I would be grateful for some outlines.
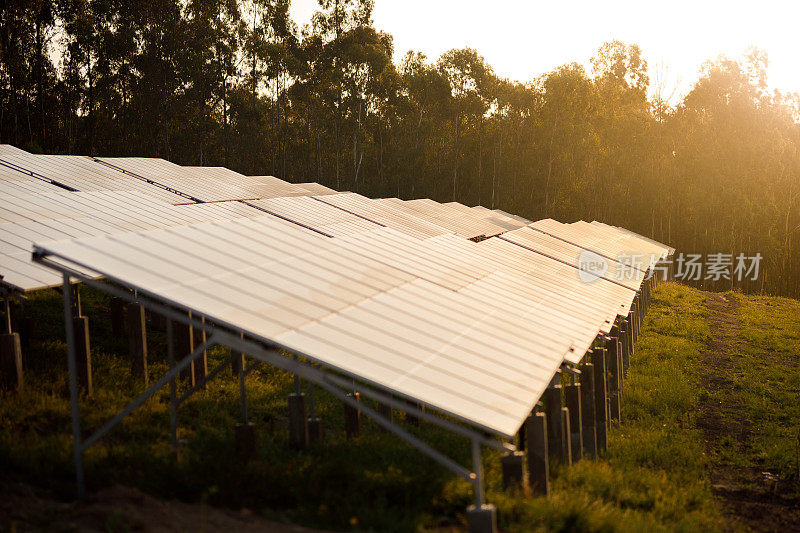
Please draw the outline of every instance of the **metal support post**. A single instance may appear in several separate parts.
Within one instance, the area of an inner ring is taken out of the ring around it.
[[[597,451],[597,431],[595,415],[594,368],[591,362],[583,364],[580,383],[581,387],[581,412],[582,434],[583,441],[582,446],[584,456],[590,458],[595,458]]]
[[[598,454],[606,451],[607,447],[607,438],[608,422],[607,415],[608,411],[607,402],[606,375],[605,356],[603,347],[595,347],[592,353],[592,363],[594,371],[595,403],[595,410],[597,449]]]
[[[178,448],[177,425],[177,390],[175,377],[169,380],[170,404],[170,421],[171,437],[173,450],[177,460]],[[168,319],[166,324],[168,360],[168,367],[171,372],[175,365],[174,346],[174,342],[173,321]]]
[[[64,311],[70,386],[70,398],[72,422],[74,463],[76,476],[76,482],[78,499],[84,499],[85,493],[84,476],[78,395],[78,382],[75,343],[75,335],[72,318],[73,308],[71,283],[69,274],[64,273],[62,289],[63,289]]]

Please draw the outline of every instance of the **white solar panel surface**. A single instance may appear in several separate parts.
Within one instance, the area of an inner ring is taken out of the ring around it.
[[[605,231],[604,235],[610,237],[622,235],[626,236],[644,248],[653,247],[653,253],[661,253],[658,251],[665,251],[665,257],[673,256],[675,249],[664,244],[624,228],[608,225],[594,220],[590,225],[594,228],[598,228]],[[585,221],[574,222],[573,225],[588,225]]]
[[[566,224],[550,219],[544,219],[532,223],[530,227],[587,250],[594,252],[607,258],[639,270],[645,271],[650,268],[664,256],[666,251],[628,235],[618,234],[612,238],[600,228],[587,223],[579,224]]]
[[[425,243],[386,227],[333,240],[272,216],[46,244],[44,248],[66,260],[198,312],[215,321],[277,343],[327,365],[508,437],[514,434],[572,346],[574,339],[566,326],[551,326],[552,316],[540,305],[510,307],[509,302],[497,303],[449,288],[436,279],[448,270],[460,272],[462,288],[487,277],[487,269],[478,264],[458,265],[434,246],[427,250],[428,263],[415,265],[410,257],[423,251],[411,247]],[[371,252],[362,245],[373,241]]]
[[[302,183],[296,184],[296,186],[308,192],[308,194],[316,196],[316,195],[337,194],[340,192],[315,182],[308,182],[306,183]]]
[[[261,216],[262,212],[238,202],[173,206],[148,195],[130,191],[106,191],[70,192],[53,186],[53,192],[34,194],[17,190],[8,190],[0,209],[0,273],[3,277],[3,282],[23,291],[35,290],[60,284],[60,278],[51,271],[31,262],[30,253],[34,242],[69,239],[184,225],[213,220],[226,220],[249,216]]]
[[[256,200],[247,202],[248,204],[264,210],[264,211],[307,228],[313,229],[329,237],[336,237],[365,232],[380,227],[377,223],[312,198],[307,196],[277,198]]]
[[[98,166],[117,169],[120,174],[124,171],[157,183],[201,201],[208,202],[257,198],[257,194],[236,183],[232,183],[231,172],[226,169],[199,167],[184,167],[159,158],[131,157],[105,157],[97,159],[100,163],[94,162]],[[175,203],[186,203],[191,200],[181,197],[180,201]],[[233,173],[242,178],[246,177]],[[111,167],[101,164],[105,163]]]
[[[462,212],[459,208],[449,207],[429,199],[421,199],[406,201],[395,198],[376,199],[376,201],[435,224],[466,238],[487,237],[505,232],[509,229],[490,222],[476,213],[474,217]]]
[[[451,209],[453,214],[457,211],[468,217],[486,220],[495,226],[509,230],[515,229],[527,225],[518,220],[495,211],[485,208],[477,209],[476,206],[470,207],[457,202],[449,202],[440,204],[446,208]]]
[[[7,152],[0,155],[0,162],[14,167],[23,172],[33,173],[42,178],[59,183],[78,191],[135,191],[171,203],[186,202],[185,198],[148,183],[142,180],[113,170],[98,164],[88,158],[80,156],[58,155],[36,155],[25,153]]]
[[[517,230],[510,231],[497,238],[519,245],[535,252],[552,258],[581,270],[587,259],[584,248],[526,226]],[[586,271],[587,275],[592,272],[596,274],[599,279],[604,279],[628,288],[637,292],[646,274],[640,270],[613,260],[604,260],[605,268],[599,271]]]
[[[420,239],[424,239],[439,235],[452,234],[452,231],[435,224],[390,204],[376,202],[376,201],[355,193],[340,193],[320,196],[316,200],[326,203],[376,222],[382,225]]]

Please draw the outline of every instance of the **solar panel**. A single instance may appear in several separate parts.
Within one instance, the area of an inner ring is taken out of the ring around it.
[[[605,235],[610,236],[623,234],[629,237],[640,245],[645,246],[651,245],[657,250],[666,250],[666,257],[672,256],[675,252],[675,248],[670,247],[664,244],[621,227],[612,226],[596,221],[592,221],[591,226],[605,231]],[[576,225],[586,225],[586,221],[580,221],[572,224]]]
[[[586,257],[583,253],[585,249],[573,244],[536,230],[529,226],[505,233],[499,238],[518,245],[535,252],[557,260],[576,269],[580,269],[582,265],[582,260]],[[613,260],[607,260],[605,264],[605,270],[598,272],[598,277],[628,288],[633,291],[638,290],[645,276],[644,272],[628,266]]]
[[[504,211],[499,209],[493,209],[492,211],[515,220],[525,225],[529,225],[532,221],[523,217],[513,214]]]
[[[296,184],[296,186],[307,191],[311,195],[317,195],[336,194],[340,192],[315,182],[309,182],[307,183],[302,183]]]
[[[270,176],[245,176],[221,167],[182,167],[164,160],[148,158],[104,158],[100,161],[74,156],[37,156],[0,144],[0,269],[4,284],[27,290],[60,284],[61,277],[29,260],[32,243],[37,243],[79,271],[103,275],[236,330],[300,353],[333,369],[422,403],[509,438],[518,428],[562,361],[578,364],[598,333],[609,333],[616,317],[628,314],[645,274],[624,261],[608,260],[607,270],[588,282],[579,271],[581,254],[587,249],[611,258],[623,251],[664,255],[670,248],[623,229],[596,223],[561,224],[551,220],[532,222],[503,211],[428,200],[371,199],[352,193],[339,193],[316,183],[291,184]]]
[[[496,235],[505,232],[509,228],[496,225],[478,216],[471,217],[457,208],[444,206],[432,200],[424,199],[405,201],[395,198],[387,198],[375,200],[384,205],[389,205],[396,209],[428,221],[451,231],[466,238],[472,238]]]
[[[498,211],[488,209],[481,206],[476,206],[470,207],[457,202],[448,202],[441,204],[444,207],[459,211],[466,216],[473,218],[477,218],[485,220],[495,225],[509,230],[518,228],[527,225],[514,218]]]
[[[229,172],[221,172],[218,168],[194,167],[184,167],[159,158],[133,157],[103,157],[96,160],[95,164],[102,167],[131,174],[169,188],[196,200],[207,202],[253,198],[258,196],[231,182]],[[190,200],[182,196],[180,201],[175,203],[185,203]]]
[[[0,155],[0,163],[11,166],[21,172],[57,183],[76,191],[136,191],[172,203],[186,202],[185,198],[147,183],[139,179],[112,170],[97,164],[88,158],[80,156],[56,155],[33,155],[26,152],[18,153],[9,152]]]
[[[29,155],[29,152],[26,151],[8,144],[0,144],[0,156],[7,155]]]
[[[307,196],[310,194],[308,190],[298,185],[292,184],[278,178],[266,175],[267,176],[246,176],[247,180],[259,187],[261,198],[272,198],[292,196]]]
[[[0,165],[0,196],[5,196],[6,194],[21,193],[44,193],[58,191],[63,189],[47,181],[37,178],[31,176],[9,167]]]
[[[14,255],[13,263],[8,264],[8,270],[0,270],[4,277],[4,283],[22,291],[35,290],[59,284],[60,280],[50,272],[34,274],[42,269],[39,265],[32,265],[29,269],[18,264],[20,260],[30,263],[30,251],[34,241],[69,239],[191,224],[213,220],[226,220],[249,216],[262,216],[262,212],[238,202],[222,204],[195,204],[184,206],[173,206],[148,195],[132,191],[105,191],[71,192],[54,187],[52,193],[32,194],[25,191],[9,190],[0,209],[0,252]]]
[[[550,219],[544,219],[532,223],[529,227],[603,256],[607,258],[639,270],[645,271],[656,263],[665,254],[665,249],[657,249],[651,245],[643,246],[642,242],[622,234],[617,234],[616,238],[610,238],[599,228],[586,223],[577,225],[566,224]],[[647,250],[651,250],[658,253],[648,253]]]
[[[256,207],[283,219],[291,221],[303,227],[315,230],[327,236],[334,237],[364,232],[381,226],[377,223],[307,196],[250,200],[247,204]]]
[[[411,236],[423,239],[439,235],[451,234],[452,231],[388,204],[380,204],[376,201],[355,193],[339,193],[317,197],[317,200],[366,218]]]
[[[43,247],[69,262],[91,267],[96,272],[195,311],[215,321],[298,352],[325,365],[410,398],[504,436],[513,436],[571,347],[574,338],[544,320],[551,315],[540,306],[508,309],[430,281],[411,269],[410,257],[421,252],[419,240],[381,226],[370,232],[329,239],[291,223],[270,216],[47,244]],[[488,271],[478,263],[459,266],[433,246],[427,266],[417,269],[426,276],[458,271],[467,284]],[[368,253],[362,246],[372,241],[372,251]]]
[[[540,331],[555,330],[570,339],[574,350],[569,354],[568,361],[578,363],[600,330],[607,332],[621,307],[619,300],[614,300],[615,308],[607,301],[578,302],[562,296],[565,287],[555,287],[537,271],[523,271],[506,268],[492,257],[493,253],[477,253],[479,247],[482,252],[487,249],[455,236],[445,236],[427,241],[420,241],[385,228],[366,234],[349,236],[338,241],[352,256],[374,259],[449,290],[475,295],[477,301],[483,302],[482,309],[498,306],[518,316],[538,310],[536,321],[527,325]],[[586,289],[596,295],[607,296],[600,290]],[[632,291],[625,291],[628,305],[632,299]],[[544,333],[543,342],[548,334]]]

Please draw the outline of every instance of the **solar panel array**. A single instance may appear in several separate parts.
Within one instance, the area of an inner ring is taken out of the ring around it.
[[[57,284],[61,278],[29,259],[33,245],[82,272],[108,278],[208,318],[237,332],[290,349],[322,364],[504,436],[513,435],[562,362],[578,363],[598,334],[608,333],[618,316],[627,316],[648,267],[675,250],[621,229],[597,223],[562,224],[551,220],[533,222],[502,211],[427,200],[371,199],[352,193],[341,193],[315,183],[291,184],[270,176],[244,176],[223,168],[187,167],[152,158],[88,158],[76,156],[38,156],[8,147],[0,147],[0,188],[7,199],[0,207],[0,271],[5,285],[26,291]],[[608,258],[608,269],[588,283],[579,277],[580,255],[586,251]],[[625,261],[635,253],[648,256],[642,270]]]
[[[58,155],[38,155],[0,149],[0,165],[60,187],[65,190],[80,191],[137,191],[170,203],[186,202],[184,198],[166,190],[155,187],[139,179],[100,165],[85,157]]]

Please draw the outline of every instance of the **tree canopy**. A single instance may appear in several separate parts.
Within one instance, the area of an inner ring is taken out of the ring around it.
[[[504,209],[530,218],[595,219],[622,226],[669,243],[684,252],[762,254],[762,280],[745,284],[744,289],[800,296],[800,97],[767,90],[767,55],[756,49],[740,59],[718,58],[705,64],[689,94],[672,106],[654,90],[642,52],[636,44],[608,41],[591,60],[589,73],[580,64],[566,64],[525,84],[500,78],[476,49],[452,49],[434,61],[412,50],[395,63],[393,38],[372,24],[373,0],[322,0],[309,25],[299,29],[289,16],[289,0],[9,0],[0,14],[0,140],[34,152],[162,157],[184,165],[223,165],[247,174],[270,174],[291,181],[312,181],[373,196],[424,197]]]

